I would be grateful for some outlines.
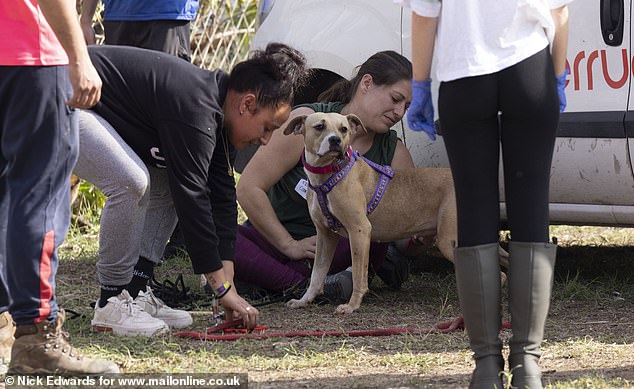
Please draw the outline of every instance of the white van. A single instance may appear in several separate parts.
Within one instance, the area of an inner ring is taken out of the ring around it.
[[[634,150],[634,142],[630,145],[630,138],[634,138],[634,113],[634,102],[630,103],[634,65],[634,59],[630,48],[631,22],[631,0],[606,0],[594,1],[578,0],[570,4],[570,35],[567,59],[570,71],[566,92],[568,105],[561,117],[551,173],[550,213],[553,224],[613,225],[634,226],[634,175],[631,160]],[[276,0],[260,2],[269,9],[262,11],[262,20],[252,43],[252,48],[261,48],[271,41],[284,42],[302,51],[306,56],[311,67],[317,70],[319,76],[302,97],[303,101],[314,101],[317,94],[340,77],[351,78],[355,68],[377,51],[392,49],[411,59],[410,27],[412,11],[400,7],[389,0]],[[449,166],[441,136],[433,143],[425,134],[410,131],[404,121],[395,128],[412,154],[417,166]]]

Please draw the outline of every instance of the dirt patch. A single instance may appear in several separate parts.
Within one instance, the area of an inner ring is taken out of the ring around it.
[[[280,338],[216,343],[170,337],[151,341],[126,339],[93,334],[88,331],[91,312],[87,304],[96,299],[97,289],[94,275],[95,249],[74,252],[71,246],[65,254],[74,258],[60,265],[58,282],[61,305],[84,313],[83,319],[69,321],[68,329],[76,345],[115,360],[129,372],[147,372],[248,373],[249,388],[467,388],[473,364],[466,334],[462,332],[410,334],[379,337],[338,337]],[[590,246],[563,242],[556,269],[556,280],[541,361],[545,381],[550,383],[550,388],[611,388],[634,387],[634,268],[633,246]],[[452,265],[432,250],[412,262],[412,274],[400,291],[389,290],[378,278],[374,280],[360,310],[350,316],[334,316],[335,305],[320,305],[301,310],[289,310],[282,302],[263,306],[261,324],[269,327],[269,331],[346,331],[412,327],[427,330],[439,321],[453,319],[460,313]],[[198,285],[187,264],[158,268],[159,278],[174,278],[182,272],[193,291]],[[195,314],[194,330],[203,331],[209,324],[209,313]],[[507,342],[512,332],[503,330],[502,337]]]
[[[541,363],[544,371],[544,380],[553,387],[629,387],[634,384],[634,295],[628,285],[634,273],[634,262],[630,256],[631,248],[570,246],[562,249],[556,271],[556,282],[553,301],[547,326]],[[407,350],[413,354],[426,356],[430,361],[427,365],[401,366],[397,368],[370,364],[351,367],[302,369],[298,371],[267,371],[250,373],[250,378],[261,388],[288,387],[311,387],[330,388],[353,387],[419,387],[462,388],[467,386],[473,365],[466,335],[463,331],[449,334],[403,335],[386,338],[346,338],[347,347],[363,348],[374,355],[392,355]],[[314,306],[302,311],[290,311],[280,303],[263,308],[265,322],[277,330],[316,329],[327,331],[346,329],[380,329],[396,327],[431,328],[439,321],[454,318],[459,312],[452,266],[432,252],[412,263],[414,274],[399,292],[390,291],[377,279],[372,283],[372,293],[366,298],[360,310],[351,316],[339,317],[333,315],[334,306]],[[299,349],[314,348],[314,341],[303,339],[278,340]],[[507,342],[513,332],[505,329],[500,336]]]

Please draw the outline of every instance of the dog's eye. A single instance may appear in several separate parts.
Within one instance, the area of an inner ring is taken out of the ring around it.
[[[343,133],[346,133],[348,130],[348,128],[344,126],[345,127],[341,127],[340,131]]]
[[[325,125],[323,123],[319,123],[314,126],[314,127],[316,130],[321,131],[325,129]]]

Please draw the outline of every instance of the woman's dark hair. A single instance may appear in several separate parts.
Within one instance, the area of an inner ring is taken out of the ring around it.
[[[292,104],[295,92],[307,83],[311,73],[307,68],[305,56],[298,51],[282,43],[271,43],[263,50],[258,50],[253,52],[248,60],[238,63],[231,72],[228,85],[229,89],[239,92],[245,92],[250,91],[255,93],[258,106],[276,108],[281,103]]]
[[[392,85],[400,81],[412,79],[412,64],[408,59],[392,50],[378,52],[366,60],[363,64],[359,66],[355,77],[349,80],[343,79],[337,82],[328,89],[319,95],[318,102],[331,102],[338,101],[346,104],[350,102],[355,93],[362,78],[365,74],[371,75],[374,83],[379,86],[384,85]]]

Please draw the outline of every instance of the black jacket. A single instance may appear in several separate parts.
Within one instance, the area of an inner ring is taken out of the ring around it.
[[[211,71],[203,70],[183,60],[161,52],[122,46],[91,46],[88,53],[103,82],[101,100],[93,109],[111,124],[126,142],[146,164],[167,169],[170,189],[194,271],[199,274],[218,270],[222,267],[221,260],[234,258],[234,247],[237,224],[237,212],[234,176],[229,173],[228,158],[233,163],[235,152],[223,127],[222,107],[227,91],[228,75],[221,70]],[[225,144],[230,155],[225,154]]]

